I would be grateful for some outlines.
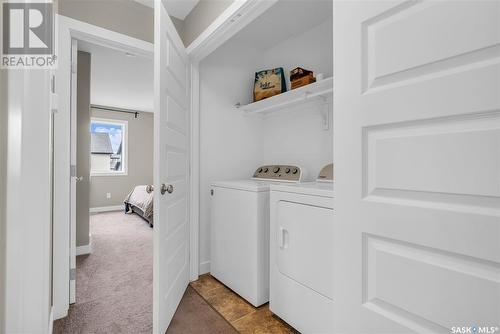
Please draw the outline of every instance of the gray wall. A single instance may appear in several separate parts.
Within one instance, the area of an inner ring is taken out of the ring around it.
[[[200,0],[198,4],[193,9],[182,22],[180,26],[180,32],[178,27],[179,23],[174,22],[185,45],[188,46],[231,4],[235,1],[233,0]]]
[[[152,8],[140,4],[131,0],[58,0],[58,13],[62,15],[66,16],[133,37],[150,42],[154,42],[154,13]]]
[[[65,16],[69,17],[127,35],[150,42],[154,42],[154,12],[152,8],[140,4],[131,0],[58,0],[58,13]],[[172,20],[186,47],[197,38],[234,0],[201,0],[183,21],[173,17]]]
[[[136,185],[141,185],[152,184],[153,180],[153,113],[141,112],[136,120],[133,114],[105,111],[91,108],[91,116],[95,117],[122,120],[128,120],[128,160],[127,175],[122,176],[118,175],[114,176],[92,176],[90,183],[90,208],[122,205],[125,197]],[[106,193],[111,193],[111,199],[106,198]]]
[[[172,21],[179,35],[183,41],[184,43],[184,21],[172,16],[170,16],[170,18]]]
[[[91,73],[91,55],[86,52],[78,51],[78,58],[77,93],[77,176],[84,178],[80,181],[76,182],[76,246],[83,246],[89,244],[89,210],[90,168],[90,95]]]

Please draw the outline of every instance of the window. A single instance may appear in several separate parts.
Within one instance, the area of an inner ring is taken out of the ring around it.
[[[91,175],[125,175],[127,172],[127,127],[128,123],[126,121],[92,118],[90,131],[91,133]]]

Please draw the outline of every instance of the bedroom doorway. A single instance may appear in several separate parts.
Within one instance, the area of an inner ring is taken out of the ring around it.
[[[127,332],[152,331],[153,287],[153,191],[153,138],[154,134],[153,63],[152,55],[76,38],[71,42],[71,149],[70,258],[70,305],[68,316],[55,322],[55,332],[70,332],[77,322],[90,331],[118,331],[108,326],[121,326],[120,330]]]

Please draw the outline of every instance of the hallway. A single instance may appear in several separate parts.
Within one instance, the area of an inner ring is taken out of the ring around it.
[[[88,255],[77,256],[76,303],[70,306],[69,313],[67,317],[54,322],[54,333],[115,333],[119,332],[130,333],[150,333],[152,329],[152,307],[153,251],[152,230],[145,221],[136,215],[125,215],[122,211],[96,214],[90,216],[90,229],[92,236],[92,253]]]

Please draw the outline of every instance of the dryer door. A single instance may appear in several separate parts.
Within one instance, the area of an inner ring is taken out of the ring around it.
[[[333,231],[333,209],[309,204],[286,201],[278,201],[276,210],[277,218],[276,233],[278,250],[277,255],[277,260],[279,272],[284,275],[330,299],[333,297],[332,285],[333,269],[331,265],[332,261],[333,247],[332,239]]]

